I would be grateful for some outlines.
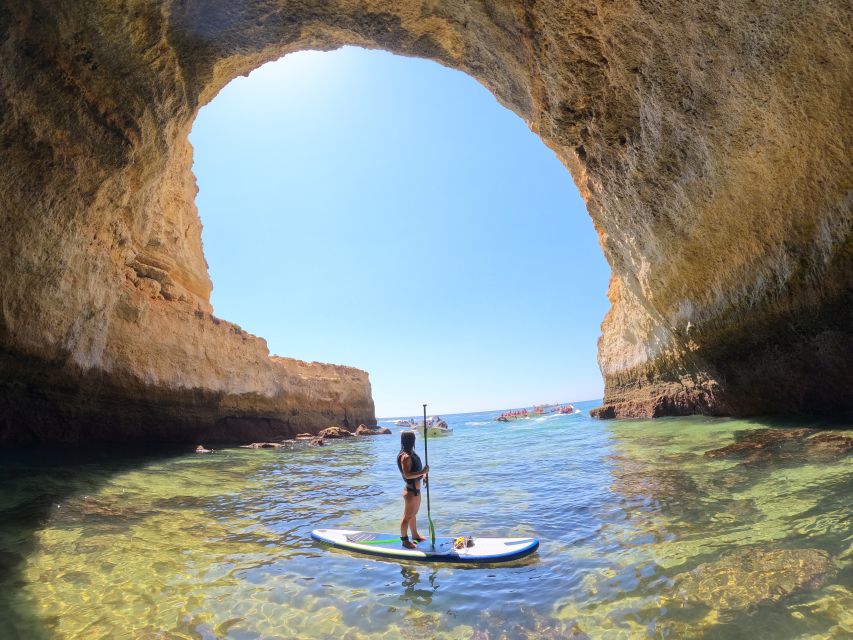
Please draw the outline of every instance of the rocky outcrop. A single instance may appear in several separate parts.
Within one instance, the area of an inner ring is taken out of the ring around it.
[[[284,444],[276,442],[258,442],[245,445],[240,445],[241,448],[256,449],[274,449],[281,448],[285,446]]]
[[[714,4],[605,2],[354,2],[216,1],[92,3],[9,0],[0,10],[0,274],[0,442],[275,440],[328,424],[375,423],[367,375],[352,369],[268,357],[264,341],[210,315],[210,284],[201,245],[188,133],[196,114],[228,81],[288,52],[353,44],[429,58],[473,75],[530,126],[567,166],[582,192],[613,273],[598,357],[606,382],[604,416],[808,412],[845,413],[853,407],[853,214],[850,3],[840,0]]]
[[[327,428],[320,431],[318,435],[322,438],[336,439],[343,438],[353,437],[354,434],[341,427],[335,426],[331,426]]]
[[[380,428],[372,429],[363,424],[358,426],[355,432],[356,437],[357,436],[388,435],[392,433],[390,429],[386,428]]]
[[[6,404],[0,410],[0,442],[15,444],[123,444],[134,441],[161,444],[189,442],[222,443],[286,439],[306,430],[314,432],[334,421],[342,422],[375,420],[368,374],[352,368],[269,356],[264,341],[212,316],[192,311],[171,317],[182,325],[171,328],[164,322],[143,335],[136,335],[132,327],[114,328],[102,361],[105,368],[82,369],[58,358],[47,360],[8,352],[0,355],[6,380],[1,390]],[[155,334],[161,342],[152,342]]]

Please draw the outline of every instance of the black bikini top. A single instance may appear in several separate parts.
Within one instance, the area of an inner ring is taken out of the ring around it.
[[[397,459],[397,465],[402,476],[404,472],[402,465],[402,456],[405,454],[409,454],[411,461],[411,466],[410,473],[416,473],[422,470],[423,466],[418,454],[413,451],[407,452],[405,450],[401,450],[398,454]],[[416,479],[406,479],[404,478],[407,487],[413,490],[417,490]]]

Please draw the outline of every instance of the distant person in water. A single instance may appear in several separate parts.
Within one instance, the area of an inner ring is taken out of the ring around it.
[[[407,548],[415,548],[416,544],[426,539],[417,532],[416,518],[421,502],[420,490],[422,477],[424,483],[428,482],[429,465],[424,467],[418,455],[414,450],[416,435],[414,431],[406,430],[401,432],[401,449],[397,456],[397,465],[405,482],[405,487],[403,493],[404,509],[400,527],[402,545]],[[408,535],[411,531],[411,541]]]

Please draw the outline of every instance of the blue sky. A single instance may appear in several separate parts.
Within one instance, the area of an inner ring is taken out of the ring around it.
[[[214,287],[212,298],[215,314],[267,339],[272,354],[357,366],[369,372],[378,416],[416,415],[425,401],[436,414],[601,398],[603,386],[596,360],[596,344],[608,303],[605,295],[609,272],[583,203],[566,169],[522,121],[469,76],[431,62],[352,47],[332,52],[302,52],[284,57],[230,83],[197,117],[192,133],[204,247]]]

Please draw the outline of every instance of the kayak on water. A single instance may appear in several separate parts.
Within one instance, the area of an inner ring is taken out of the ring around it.
[[[434,548],[428,539],[418,544],[414,550],[402,547],[399,535],[388,533],[377,533],[352,530],[318,529],[311,532],[311,537],[317,541],[350,551],[389,558],[429,562],[476,563],[497,563],[513,561],[531,554],[537,550],[540,541],[536,538],[486,538],[459,536],[436,537]]]

